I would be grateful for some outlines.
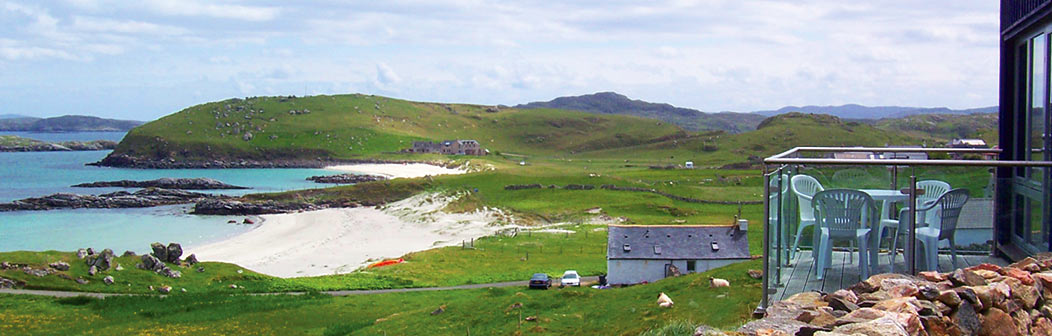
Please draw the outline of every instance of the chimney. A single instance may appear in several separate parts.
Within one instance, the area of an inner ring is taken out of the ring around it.
[[[746,232],[748,227],[748,220],[744,219],[738,219],[737,221],[738,229],[743,232]]]

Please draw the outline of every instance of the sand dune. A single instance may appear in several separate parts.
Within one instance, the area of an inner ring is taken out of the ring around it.
[[[429,175],[434,176],[438,175],[457,174],[461,174],[466,173],[466,170],[453,168],[449,168],[421,163],[411,163],[409,164],[367,164],[345,165],[329,166],[324,169],[345,172],[385,176],[389,178],[410,178],[421,177]]]

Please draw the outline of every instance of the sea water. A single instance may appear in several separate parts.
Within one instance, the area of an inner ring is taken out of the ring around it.
[[[118,252],[126,250],[146,252],[152,242],[179,242],[185,247],[213,242],[250,230],[253,225],[227,224],[230,219],[242,223],[244,216],[201,216],[188,214],[191,205],[180,205],[137,209],[72,209],[37,211],[0,212],[0,251],[31,250],[55,250],[70,251],[85,247],[110,248]],[[315,169],[132,169],[89,166],[84,164],[101,160],[110,151],[80,151],[76,152],[38,152],[0,153],[0,202],[8,202],[19,199],[44,196],[61,192],[83,194],[96,194],[124,190],[133,191],[137,189],[111,188],[72,188],[74,184],[100,181],[123,180],[148,180],[166,177],[208,177],[230,184],[252,188],[247,190],[214,190],[205,192],[232,195],[326,187],[306,180],[308,176],[334,174],[330,171]],[[28,137],[51,141],[99,139],[95,133],[107,133],[110,139],[119,139],[124,133],[104,132],[19,134]]]

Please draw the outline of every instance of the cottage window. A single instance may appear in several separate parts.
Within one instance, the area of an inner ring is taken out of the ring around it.
[[[685,263],[687,263],[686,270],[687,268],[687,271],[692,273],[696,271],[696,261],[694,260],[689,260]]]
[[[654,254],[656,254],[660,255],[662,252],[661,247],[656,245],[652,248],[654,249]]]
[[[711,244],[711,248],[715,253],[715,251],[719,251],[719,246],[717,242],[715,241],[714,240]]]
[[[623,247],[623,251],[625,252],[629,252],[631,251],[631,247],[630,244],[624,244]]]

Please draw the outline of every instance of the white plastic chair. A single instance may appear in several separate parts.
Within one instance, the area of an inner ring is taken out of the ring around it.
[[[932,220],[937,226],[933,225],[916,228],[916,239],[924,245],[926,270],[938,270],[938,243],[943,240],[949,240],[952,264],[954,269],[958,268],[957,255],[955,240],[955,233],[960,212],[969,198],[969,190],[961,188],[957,188],[944,193],[937,199],[927,202],[917,209],[917,214],[933,213]],[[901,222],[897,231],[904,231],[908,230],[910,212],[908,207],[901,211]],[[894,264],[897,253],[895,245],[899,234],[897,232],[892,247],[891,264],[894,273]]]
[[[875,223],[877,214],[877,208],[872,198],[862,191],[846,189],[832,189],[819,192],[814,196],[812,201],[817,225],[820,232],[819,245],[818,270],[817,279],[824,279],[825,269],[830,268],[833,242],[838,239],[845,239],[858,244],[859,264],[860,275],[864,279],[869,277],[868,246],[871,229],[871,225]]]
[[[804,228],[815,224],[815,217],[813,212],[812,199],[815,194],[824,190],[824,187],[813,177],[806,175],[794,175],[791,180],[791,190],[797,196],[800,218],[799,217],[798,227],[792,248],[790,253],[795,253],[798,249],[801,236]],[[812,249],[813,253],[818,251],[818,247],[813,236]]]
[[[951,187],[948,183],[936,180],[925,180],[917,182],[917,190],[924,190],[923,194],[917,195],[918,210],[926,204],[936,200],[945,193],[950,191]],[[903,234],[907,231],[899,230],[901,228],[900,221],[903,217],[900,214],[899,219],[889,219],[887,215],[889,205],[885,203],[881,218],[880,233],[883,233],[885,229],[895,229],[895,234],[891,236],[892,242],[891,246],[892,252],[896,249],[896,243],[898,238],[898,234]],[[933,225],[934,215],[931,211],[919,212],[918,219],[918,226],[929,226]],[[891,267],[893,273],[894,270],[894,253],[893,253]],[[902,223],[909,223],[907,221]]]

